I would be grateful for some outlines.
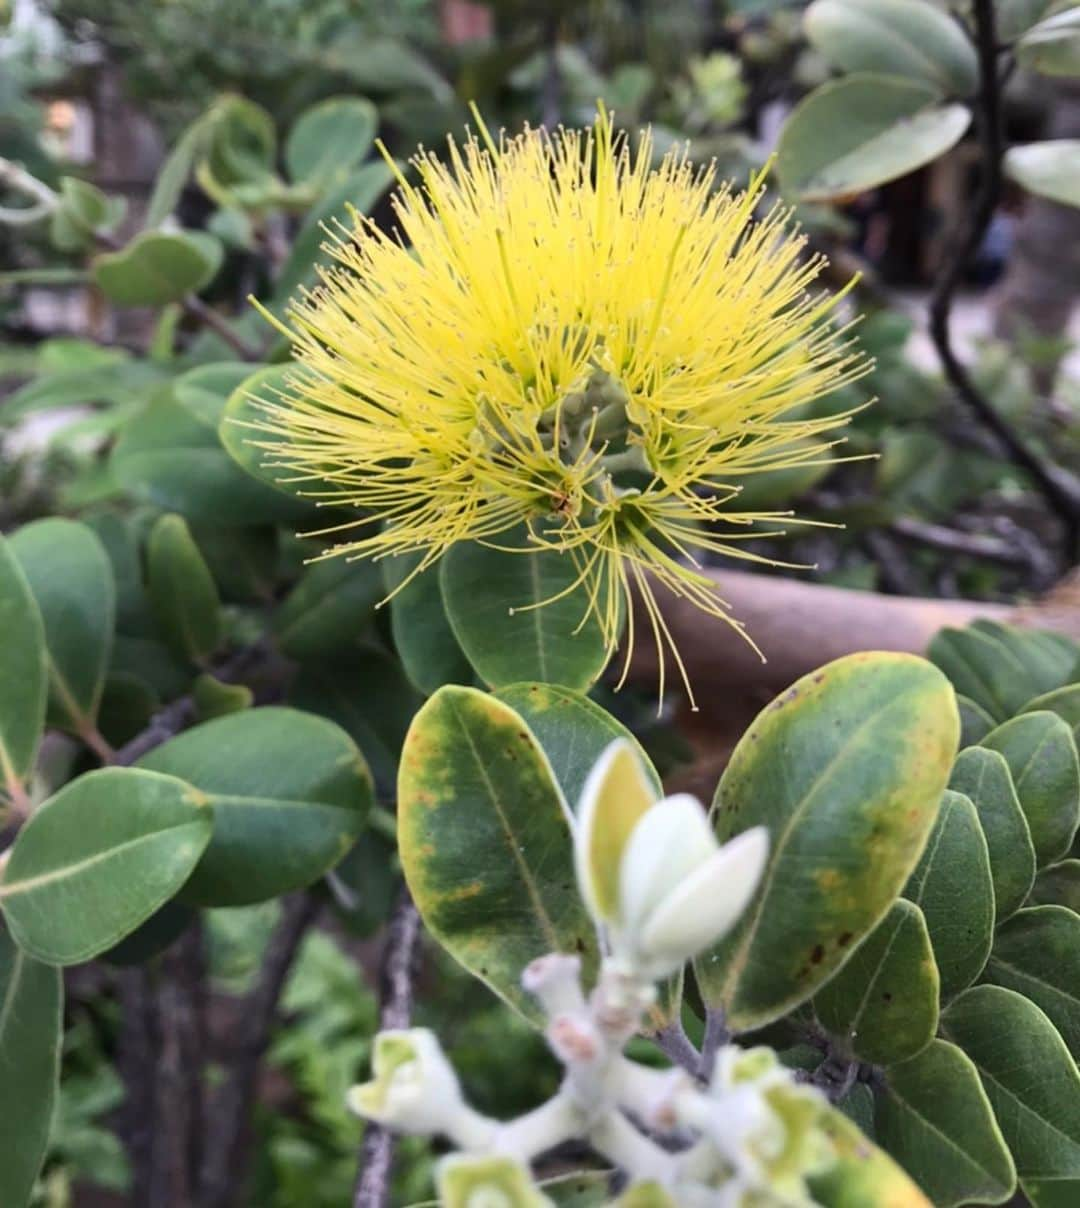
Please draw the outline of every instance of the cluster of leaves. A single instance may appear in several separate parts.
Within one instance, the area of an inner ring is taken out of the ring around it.
[[[777,170],[786,193],[803,201],[829,201],[859,193],[900,177],[938,158],[961,139],[969,127],[980,82],[976,50],[965,30],[942,8],[926,0],[814,0],[805,13],[804,28],[809,41],[842,76],[817,88],[799,104],[785,124],[778,149]],[[1078,10],[1054,0],[1037,3],[1000,4],[997,19],[1002,42],[1015,44],[1016,59],[1025,68],[1051,75],[1071,75],[1080,70]],[[1005,157],[1005,171],[1026,190],[1069,204],[1077,204],[1076,185],[1080,145],[1070,139],[1012,147]]]

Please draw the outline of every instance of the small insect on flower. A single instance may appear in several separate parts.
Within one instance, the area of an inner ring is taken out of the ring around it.
[[[739,480],[751,474],[830,459],[832,444],[810,439],[845,423],[851,412],[808,418],[795,410],[854,379],[867,368],[846,331],[830,318],[838,298],[810,291],[824,264],[790,228],[790,212],[776,206],[760,217],[761,176],[742,194],[716,182],[714,165],[694,167],[685,149],[670,151],[655,170],[649,130],[632,147],[603,109],[590,130],[532,130],[496,141],[484,126],[462,146],[450,139],[444,159],[422,150],[412,162],[418,184],[399,174],[395,231],[387,233],[362,216],[334,239],[334,263],[288,312],[296,366],[279,396],[261,399],[268,465],[280,468],[282,482],[319,501],[358,507],[381,524],[332,550],[348,556],[418,555],[416,571],[428,568],[459,540],[499,544],[525,525],[525,551],[559,551],[573,561],[584,620],[597,618],[611,656],[628,615],[627,666],[634,635],[630,597],[636,592],[661,651],[666,644],[687,679],[653,590],[659,584],[738,628],[698,561],[703,550],[765,561],[734,544],[751,536],[776,535],[781,512],[737,512]]]

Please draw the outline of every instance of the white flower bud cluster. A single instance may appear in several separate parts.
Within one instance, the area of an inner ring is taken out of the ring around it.
[[[439,1201],[448,1208],[538,1208],[552,1203],[533,1182],[528,1164],[536,1157],[569,1139],[582,1139],[629,1178],[630,1186],[614,1203],[623,1208],[744,1208],[812,1204],[806,1180],[833,1161],[830,1143],[818,1124],[826,1102],[816,1090],[798,1085],[769,1049],[721,1048],[705,1086],[682,1069],[660,1070],[633,1062],[622,1052],[657,996],[654,984],[724,936],[748,904],[765,868],[768,844],[762,827],[719,846],[700,803],[684,795],[657,800],[632,745],[620,740],[607,749],[588,778],[578,809],[575,848],[579,888],[601,932],[605,953],[595,985],[586,993],[577,956],[554,953],[536,959],[523,970],[522,985],[540,1003],[547,1021],[544,1035],[566,1073],[558,1093],[536,1110],[505,1124],[482,1116],[467,1105],[456,1076],[432,1032],[422,1029],[381,1033],[375,1040],[373,1081],[352,1090],[348,1103],[358,1114],[403,1132],[446,1136],[461,1150],[439,1163]]]

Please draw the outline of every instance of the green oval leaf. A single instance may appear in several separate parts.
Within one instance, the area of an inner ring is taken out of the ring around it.
[[[961,750],[978,743],[996,726],[996,720],[985,710],[968,697],[958,693],[957,700],[961,726],[960,746]]]
[[[886,75],[859,73],[819,87],[798,105],[785,124],[778,145],[777,172],[784,191],[804,201],[822,201],[848,196],[897,178],[937,158],[960,140],[970,123],[970,111],[961,104],[938,105],[939,92],[925,84]]]
[[[211,815],[204,795],[177,778],[128,768],[111,768],[89,773],[70,783],[35,812],[19,834],[0,882],[0,903],[17,944],[38,959],[60,965],[80,963],[114,946],[174,895],[190,874],[211,837]]]
[[[718,787],[713,807],[717,832],[722,841],[759,823],[770,829],[770,856],[760,891],[731,935],[695,965],[706,1005],[726,1008],[729,1024],[740,1030],[769,1023],[812,995],[848,958],[855,947],[884,917],[917,862],[933,823],[956,749],[959,726],[953,691],[944,676],[925,660],[897,653],[862,653],[840,659],[800,680],[760,714],[739,742]]]
[[[297,659],[309,659],[332,655],[362,638],[373,622],[376,608],[385,594],[381,572],[378,566],[369,561],[358,561],[338,556],[318,561],[307,567],[276,613],[273,629],[278,646],[288,656]]]
[[[230,906],[256,903],[313,883],[347,853],[365,823],[372,796],[371,776],[359,751],[345,732],[325,719],[287,708],[269,707],[233,713],[193,727],[142,757],[139,766],[183,778],[208,796],[214,823],[212,840],[183,890],[183,900],[206,906]]]
[[[110,562],[98,537],[87,525],[60,518],[47,518],[22,527],[9,540],[9,550],[20,565],[36,601],[43,621],[48,655],[49,693],[47,716],[48,724],[78,733],[93,724],[101,698],[112,643],[115,612],[115,588]]]
[[[587,697],[559,685],[539,683],[520,683],[500,689],[495,695],[516,711],[525,721],[547,756],[567,803],[575,812],[587,776],[602,753],[616,739],[624,739],[633,745],[658,798],[664,794],[660,778],[648,757],[634,736],[624,725]]]
[[[230,362],[226,361],[199,366],[182,374],[173,381],[172,393],[175,400],[208,427],[216,430],[221,423],[228,399],[240,384],[252,377],[252,366],[245,362]]]
[[[306,662],[301,667],[289,690],[289,704],[325,717],[339,725],[349,734],[365,756],[381,796],[392,799],[395,793],[399,756],[409,726],[423,699],[405,676],[399,662],[377,647],[359,647],[354,651],[337,652],[333,659]]]
[[[221,444],[217,433],[172,399],[160,397],[125,426],[112,453],[110,468],[118,483],[132,492],[136,497],[181,514],[192,521],[231,527],[282,521],[297,523],[312,512],[302,501],[253,480],[239,468]]]
[[[432,567],[409,578],[421,555],[390,556],[381,562],[388,592],[392,632],[395,648],[410,680],[424,695],[430,695],[445,684],[472,684],[475,679],[472,667],[462,650],[448,620],[439,581],[439,568]]]
[[[285,163],[292,181],[309,183],[321,190],[338,181],[364,159],[372,145],[378,121],[377,109],[368,99],[354,96],[329,97],[306,110],[294,124],[285,145]]]
[[[999,1204],[1010,1198],[1016,1187],[1016,1169],[974,1064],[960,1049],[946,1041],[934,1040],[920,1055],[887,1070],[884,1088],[876,1098],[875,1129],[877,1138],[928,1194],[936,1208],[955,1208],[968,1203]]]
[[[213,279],[222,263],[223,249],[220,241],[202,232],[164,233],[146,230],[120,251],[102,253],[93,262],[91,268],[93,280],[109,300],[119,306],[162,306],[199,291]]]
[[[1080,1059],[1080,915],[1062,905],[1043,905],[1021,911],[999,928],[983,980],[1014,990],[1027,996],[1043,1010],[1055,1026],[1075,1058]]]
[[[998,986],[980,985],[965,991],[944,1013],[942,1024],[945,1035],[964,1050],[976,1066],[1016,1166],[1022,1189],[1037,1208],[1067,1208],[1080,1192],[1080,1075],[1060,1035],[1045,1014],[1024,996]]]
[[[1028,825],[1015,791],[1009,767],[1000,752],[981,747],[971,747],[959,753],[950,781],[950,788],[967,796],[975,806],[987,845],[993,882],[996,920],[999,924],[1023,905],[1033,885],[1035,874],[1035,854]]]
[[[1061,4],[1063,0],[996,0],[995,5],[997,24],[997,32],[1001,41],[1013,41],[1043,17],[1054,7]]]
[[[814,0],[804,15],[804,28],[809,40],[836,69],[849,72],[870,71],[924,82],[946,94],[966,97],[974,92],[978,83],[978,66],[974,48],[957,23],[946,14],[922,0]]]
[[[170,648],[181,657],[197,662],[213,652],[221,640],[220,602],[213,578],[183,518],[176,515],[164,515],[158,519],[150,533],[147,550],[147,585],[152,606],[160,631]]]
[[[295,499],[298,487],[291,486],[287,480],[293,473],[276,466],[272,450],[264,446],[282,443],[284,439],[279,433],[265,430],[270,417],[259,407],[260,402],[276,403],[289,377],[291,365],[269,365],[250,374],[233,387],[219,420],[218,433],[222,445],[240,468],[260,482]]]
[[[944,1002],[972,983],[984,968],[991,946],[995,920],[993,883],[987,846],[974,805],[961,793],[945,791],[939,813],[922,857],[903,891],[906,898],[922,908],[940,975],[941,997]]]
[[[1080,139],[1058,139],[1012,147],[1006,152],[1003,162],[1005,174],[1031,193],[1065,205],[1080,206]]]
[[[1039,868],[1067,854],[1080,819],[1080,768],[1071,729],[1059,716],[1048,712],[1034,712],[1020,715],[998,727],[982,740],[982,745],[1001,752],[1009,766],[1019,802],[1027,820]]]
[[[1073,7],[1043,20],[1028,30],[1018,42],[1015,53],[1020,65],[1029,70],[1034,70],[1046,75],[1071,77],[1080,76],[1080,7]]]
[[[38,962],[16,946],[4,929],[0,927],[0,1154],[0,1203],[17,1208],[28,1204],[46,1149],[57,1095],[62,1041],[62,985],[60,971]]]
[[[1080,859],[1070,859],[1050,866],[1040,872],[1037,877],[1031,895],[1031,902],[1041,905],[1056,904],[1064,906],[1080,914]]]
[[[1025,706],[1022,712],[1051,712],[1060,717],[1072,730],[1075,741],[1080,731],[1080,683],[1066,685],[1032,699]]]
[[[608,657],[599,623],[588,612],[588,589],[583,585],[568,592],[580,575],[575,561],[567,555],[530,549],[526,536],[519,532],[498,537],[497,542],[506,549],[493,549],[476,542],[457,542],[442,559],[440,581],[447,615],[461,648],[480,677],[493,688],[524,680],[559,683],[578,690],[586,690],[602,672]]]
[[[852,1055],[871,1064],[887,1065],[913,1057],[929,1044],[937,1029],[939,978],[924,917],[917,905],[898,899],[884,919],[855,951],[850,959],[814,998],[814,1010],[820,1022]]]
[[[535,1023],[542,1019],[536,1004],[520,987],[521,972],[532,959],[554,951],[580,954],[589,971],[597,956],[595,931],[576,892],[570,817],[545,755],[519,715],[507,705],[471,687],[445,686],[429,699],[414,719],[403,749],[398,788],[399,845],[405,877],[426,926],[457,960]]]
[[[33,769],[44,723],[47,696],[48,668],[44,625],[30,586],[6,540],[0,535],[0,631],[4,654],[4,673],[0,678],[0,786],[16,794]]]
[[[1040,685],[1013,649],[1009,649],[997,636],[973,627],[962,629],[944,628],[932,639],[928,651],[928,658],[949,677],[958,692],[973,700],[996,721],[1000,722],[1014,715],[1041,690]]]

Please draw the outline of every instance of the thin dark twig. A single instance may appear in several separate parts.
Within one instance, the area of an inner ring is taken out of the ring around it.
[[[246,1160],[246,1142],[255,1098],[260,1060],[269,1045],[281,995],[302,939],[316,919],[321,903],[313,894],[300,893],[284,901],[281,920],[270,939],[255,988],[240,1002],[235,1033],[227,1047],[233,1062],[225,1080],[208,1103],[198,1202],[205,1208],[226,1208],[237,1199],[237,1188],[242,1184]]]
[[[222,315],[194,294],[190,294],[181,299],[181,307],[187,315],[212,331],[227,344],[244,361],[257,361],[263,358],[261,351],[246,341],[233,329]]]
[[[671,1061],[696,1077],[702,1064],[702,1055],[690,1040],[680,1022],[677,1020],[652,1035],[653,1041]]]
[[[1001,198],[1003,183],[1002,162],[1005,146],[994,5],[993,0],[973,0],[974,33],[979,64],[980,85],[977,108],[982,156],[979,188],[962,231],[938,276],[930,303],[930,332],[948,379],[960,399],[993,434],[1014,464],[1026,471],[1063,526],[1070,555],[1076,551],[1080,537],[1080,482],[1061,468],[1047,463],[1031,449],[980,390],[953,347],[950,323],[952,307],[965,272],[981,246]]]
[[[157,1132],[156,1122],[157,1104],[156,1081],[161,1035],[152,971],[144,965],[121,970],[119,977],[119,993],[123,1020],[118,1065],[127,1091],[119,1113],[118,1130],[127,1150],[132,1174],[130,1201],[132,1208],[153,1208],[154,1139]]]
[[[729,1042],[731,1034],[726,1024],[725,1012],[721,1009],[708,1009],[706,1013],[705,1027],[697,1075],[704,1080],[710,1079],[712,1075],[717,1053],[721,1047]]]
[[[144,755],[180,732],[196,720],[196,706],[192,696],[187,694],[171,702],[152,717],[146,728],[112,753],[109,762],[115,766],[130,766]],[[226,683],[234,683],[241,679],[268,652],[265,643],[258,642],[239,651],[214,671],[215,677]]]
[[[158,996],[161,1025],[160,1061],[157,1072],[157,1117],[161,1124],[156,1135],[154,1208],[186,1208],[194,1202],[194,1184],[203,1133],[204,1016],[203,987],[205,974],[202,929],[198,925],[189,929],[165,956]]]
[[[381,1030],[406,1028],[410,1023],[413,1003],[413,983],[422,927],[420,918],[407,889],[403,887],[389,922],[380,966],[379,985]],[[359,1172],[354,1192],[353,1208],[388,1208],[395,1136],[380,1126],[369,1123],[365,1130],[361,1151]]]

